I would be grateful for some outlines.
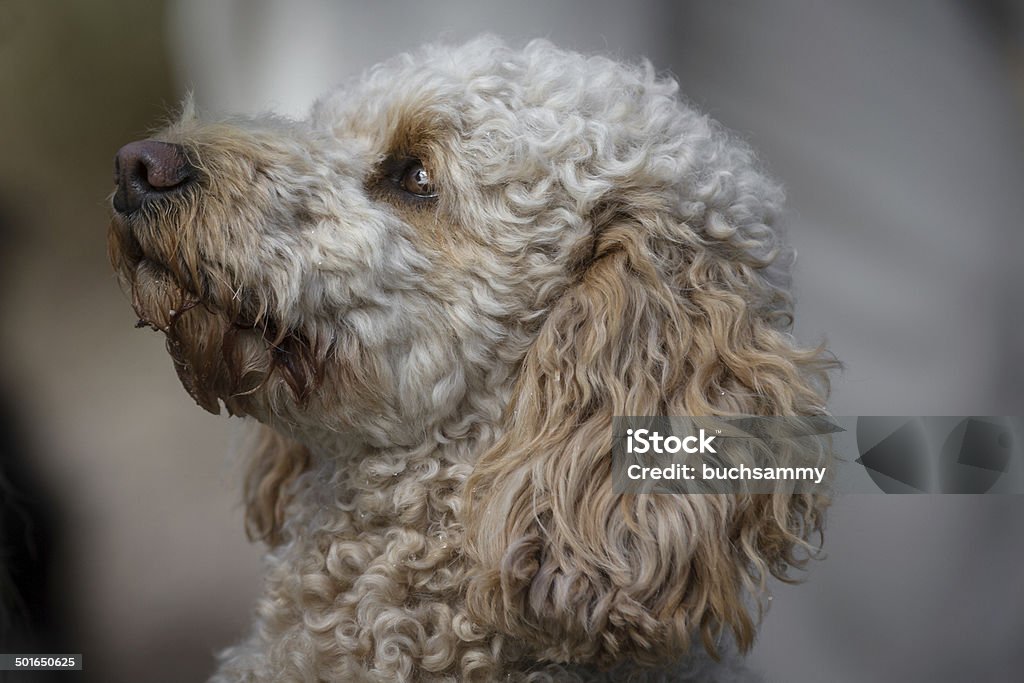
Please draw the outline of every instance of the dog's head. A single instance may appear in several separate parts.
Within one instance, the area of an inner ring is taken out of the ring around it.
[[[483,448],[464,493],[465,555],[474,566],[466,602],[475,618],[528,643],[548,659],[611,662],[625,656],[653,659],[677,653],[699,632],[710,647],[727,627],[749,646],[755,622],[746,600],[772,574],[783,575],[820,522],[824,501],[813,496],[634,496],[613,494],[609,477],[612,415],[804,415],[822,413],[828,363],[820,350],[801,350],[789,335],[788,258],[777,229],[782,192],[760,172],[749,150],[678,99],[674,81],[656,78],[652,70],[564,52],[540,41],[516,51],[486,38],[456,49],[436,47],[387,63],[321,101],[303,123],[270,118],[201,122],[188,111],[155,139],[127,146],[118,155],[110,253],[142,323],[163,331],[185,389],[207,410],[249,414],[294,438],[320,441],[340,432],[376,448],[400,448],[474,435]],[[272,493],[294,470],[267,460],[253,489]]]

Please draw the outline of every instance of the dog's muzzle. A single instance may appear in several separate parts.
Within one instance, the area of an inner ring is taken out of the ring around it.
[[[180,192],[194,182],[197,177],[197,172],[188,159],[184,148],[180,145],[152,140],[143,140],[129,143],[121,148],[115,157],[114,180],[117,187],[113,200],[113,207],[119,214],[126,216],[138,211],[145,203],[164,199]]]

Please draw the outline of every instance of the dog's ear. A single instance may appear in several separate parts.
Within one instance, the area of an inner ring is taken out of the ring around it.
[[[822,351],[797,349],[778,321],[788,313],[788,296],[764,282],[763,261],[728,243],[662,221],[660,212],[646,216],[614,214],[600,229],[575,284],[555,303],[522,364],[500,439],[477,462],[465,490],[466,551],[474,566],[467,588],[467,605],[474,618],[533,646],[544,659],[610,664],[627,656],[645,662],[679,657],[698,633],[712,655],[725,629],[731,630],[741,650],[751,645],[760,611],[749,600],[760,595],[769,572],[783,577],[788,566],[804,564],[809,535],[820,530],[825,501],[812,495],[619,495],[611,489],[612,418],[616,415],[801,415],[822,413],[827,381]]]
[[[285,509],[290,499],[290,486],[298,476],[308,468],[310,460],[308,448],[283,436],[270,427],[260,424],[255,439],[255,447],[249,461],[244,484],[245,518],[247,536],[252,540],[262,540],[272,547],[282,542],[281,534],[285,516]]]

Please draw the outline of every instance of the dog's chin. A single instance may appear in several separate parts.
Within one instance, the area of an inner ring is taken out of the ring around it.
[[[110,257],[129,296],[138,321],[135,327],[147,327],[163,333],[178,376],[184,388],[201,407],[214,414],[220,414],[222,403],[230,414],[252,414],[255,395],[265,383],[272,365],[270,348],[262,333],[240,325],[238,311],[227,311],[216,305],[211,296],[200,296],[195,287],[172,268],[145,248],[135,236],[126,218],[115,215],[111,225],[109,239]]]
[[[230,414],[249,414],[252,394],[261,388],[270,369],[269,350],[262,336],[239,328],[207,301],[201,299],[178,281],[170,270],[155,261],[144,258],[136,264],[129,281],[133,306],[138,319],[137,327],[146,326],[165,334],[168,351],[183,387],[202,408],[214,414],[221,413],[221,402]]]
[[[241,300],[229,288],[211,286],[220,280],[199,267],[186,268],[179,264],[171,265],[141,244],[123,218],[115,216],[110,235],[110,257],[131,300],[140,327],[148,327],[165,335],[167,349],[182,385],[199,406],[214,414],[248,415],[265,422],[275,421],[285,412],[293,419],[305,409],[314,391],[321,382],[329,349],[314,345],[301,332],[282,328],[266,312],[260,313],[258,303]]]
[[[158,262],[147,258],[142,258],[135,263],[126,279],[130,285],[133,307],[139,319],[138,327],[147,326],[167,334],[182,315],[201,303],[199,297],[178,282],[170,270]]]

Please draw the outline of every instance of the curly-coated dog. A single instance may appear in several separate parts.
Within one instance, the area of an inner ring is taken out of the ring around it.
[[[623,495],[612,492],[609,455],[614,415],[811,415],[823,413],[829,362],[823,349],[801,349],[792,340],[787,254],[777,229],[783,193],[758,170],[750,150],[679,99],[675,82],[640,66],[566,52],[540,40],[517,50],[487,37],[460,47],[433,46],[388,62],[320,100],[304,122],[268,117],[202,121],[188,104],[179,120],[153,139],[129,144],[118,153],[110,242],[111,257],[142,324],[163,332],[181,382],[202,408],[255,418],[262,433],[245,486],[249,532],[270,545],[265,593],[248,639],[223,653],[215,681],[677,680],[730,642],[743,651],[753,641],[766,579],[803,563],[828,501],[817,495]]]

